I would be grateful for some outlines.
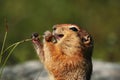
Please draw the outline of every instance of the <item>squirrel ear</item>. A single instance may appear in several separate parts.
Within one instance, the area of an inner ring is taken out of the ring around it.
[[[93,40],[91,35],[84,30],[81,29],[79,32],[79,35],[81,39],[82,44],[87,47],[93,46],[94,41]]]
[[[83,35],[82,42],[86,45],[91,43],[91,36],[89,35],[85,35],[84,37]]]

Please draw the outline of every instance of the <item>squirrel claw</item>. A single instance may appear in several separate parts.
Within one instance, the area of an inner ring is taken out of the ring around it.
[[[52,41],[52,37],[53,37],[52,33],[50,31],[46,31],[43,36],[45,40],[49,42]]]

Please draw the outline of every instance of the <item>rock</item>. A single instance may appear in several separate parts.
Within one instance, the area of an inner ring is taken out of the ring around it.
[[[19,64],[15,66],[10,66],[5,68],[3,73],[2,80],[48,80],[47,77],[47,73],[44,68],[42,64],[38,61],[28,61],[30,62],[26,62],[22,64]]]
[[[19,65],[5,67],[2,78],[2,80],[48,80],[48,75],[42,64],[38,61],[28,61],[30,62],[26,62],[22,64],[17,64]],[[98,61],[93,61],[93,72],[92,79],[90,80],[120,80],[120,64],[106,62]]]
[[[108,62],[94,61],[93,62],[93,75],[91,80],[120,80],[120,64],[112,63]]]

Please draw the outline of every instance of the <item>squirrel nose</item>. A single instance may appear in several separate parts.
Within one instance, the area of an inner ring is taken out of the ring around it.
[[[31,38],[33,39],[38,37],[39,35],[39,34],[35,32],[36,33],[32,33]]]

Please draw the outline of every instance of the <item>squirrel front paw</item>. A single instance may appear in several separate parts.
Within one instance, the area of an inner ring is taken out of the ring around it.
[[[46,33],[45,31],[43,36],[45,40],[45,41],[49,42],[52,41],[52,37],[53,37],[52,33],[50,31],[46,31]]]

